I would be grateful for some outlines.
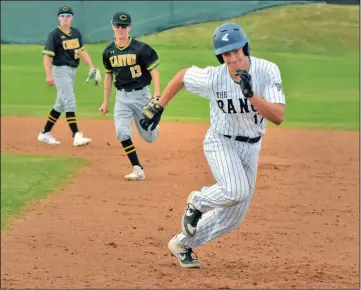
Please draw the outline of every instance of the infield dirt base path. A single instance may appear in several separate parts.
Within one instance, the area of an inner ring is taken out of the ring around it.
[[[290,288],[359,288],[359,136],[357,132],[292,130],[275,128],[269,129],[263,142],[255,194],[246,218],[240,228],[205,245],[195,249],[203,268],[196,270],[181,269],[167,251],[167,243],[172,236],[180,231],[181,219],[188,194],[214,182],[203,154],[202,143],[208,124],[162,123],[160,137],[154,144],[147,144],[135,133],[133,139],[146,173],[146,180],[141,182],[128,182],[123,180],[123,175],[131,171],[128,161],[115,137],[112,121],[100,121],[80,120],[80,128],[94,140],[87,148],[75,148],[71,146],[70,130],[62,119],[55,127],[54,134],[63,144],[55,147],[38,143],[36,137],[45,119],[22,118],[2,118],[1,152],[84,157],[89,165],[81,169],[66,188],[58,189],[47,199],[29,208],[23,218],[11,221],[12,230],[2,232],[1,255],[1,284],[3,288]]]

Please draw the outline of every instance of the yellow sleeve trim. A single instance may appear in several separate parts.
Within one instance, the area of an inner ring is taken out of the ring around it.
[[[153,69],[157,66],[159,65],[160,61],[159,59],[157,60],[146,69],[149,71]]]
[[[113,73],[112,72],[112,70],[105,69],[105,72],[109,74]]]
[[[85,46],[81,46],[83,47],[79,48],[79,51],[81,51],[85,50]]]
[[[45,54],[51,56],[55,56],[55,53],[51,51],[45,50],[44,49],[43,54]]]

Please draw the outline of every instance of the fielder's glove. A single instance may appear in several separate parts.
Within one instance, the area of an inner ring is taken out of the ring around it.
[[[101,75],[100,70],[96,68],[93,68],[89,70],[88,76],[85,82],[87,83],[90,82],[95,82],[95,85],[99,85],[99,84],[101,80]]]
[[[157,101],[156,102],[154,98],[152,98],[149,103],[145,106],[143,108],[143,113],[142,118],[140,121],[140,125],[144,130],[148,131],[150,126],[151,126],[150,131],[152,131],[156,128],[160,121],[162,113],[163,113],[164,109],[161,105],[159,105]]]
[[[250,98],[253,97],[254,93],[252,89],[251,76],[246,70],[238,70],[236,74],[237,75],[241,78],[240,82],[238,83],[241,87],[242,92],[243,94],[246,98]]]

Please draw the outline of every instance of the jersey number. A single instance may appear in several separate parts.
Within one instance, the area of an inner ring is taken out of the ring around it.
[[[75,49],[74,52],[74,59],[79,59],[80,57],[80,49]]]
[[[255,124],[259,124],[262,123],[263,119],[263,115],[261,118],[259,122],[258,121],[258,117],[256,113],[253,118],[254,118]]]
[[[141,67],[139,65],[135,65],[135,66],[130,67],[131,75],[132,73],[132,78],[137,78],[141,76],[142,74]]]

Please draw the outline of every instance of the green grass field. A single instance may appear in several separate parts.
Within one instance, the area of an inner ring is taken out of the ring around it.
[[[253,55],[273,61],[280,67],[287,99],[286,119],[283,126],[336,129],[359,130],[359,6],[340,6],[320,4],[275,7],[252,13],[236,19],[231,19],[244,27],[250,38]],[[42,46],[1,45],[2,75],[2,114],[16,116],[46,116],[54,101],[55,89],[45,85],[44,73],[42,63]],[[201,66],[218,65],[212,51],[212,37],[214,29],[224,21],[182,27],[139,38],[153,46],[157,50],[161,60],[160,70],[162,90],[179,69],[193,65]],[[209,112],[207,100],[190,94],[183,90],[168,107],[164,115],[166,119],[177,119],[185,121],[208,121]],[[87,75],[87,67],[83,62],[78,70],[76,91],[79,117],[88,118],[101,118],[96,110],[103,100],[103,88],[83,83]],[[96,66],[102,68],[101,55],[106,43],[86,45]]]
[[[84,164],[84,160],[77,158],[59,158],[44,156],[17,155],[1,153],[1,228],[3,228],[9,217],[21,214],[21,210],[25,205],[37,200],[44,198],[58,186],[64,185],[70,180],[77,169]]]
[[[283,126],[348,130],[359,130],[359,6],[343,6],[320,4],[275,7],[252,13],[242,17],[229,20],[239,23],[250,36],[252,55],[273,61],[280,67],[287,99],[286,116]],[[45,118],[54,103],[56,90],[45,85],[45,77],[42,62],[42,45],[1,45],[1,104],[2,116],[37,116]],[[23,206],[30,201],[45,197],[54,187],[67,181],[66,177],[83,161],[76,159],[60,159],[60,163],[51,158],[3,154],[1,177],[2,225],[11,214],[18,213]],[[181,27],[139,38],[153,46],[157,51],[161,60],[160,70],[162,91],[179,69],[195,65],[202,67],[218,64],[212,50],[212,36],[215,28],[225,21],[207,23]],[[208,101],[183,90],[170,104],[164,114],[164,119],[173,120],[209,122]],[[103,99],[103,88],[84,83],[87,75],[87,67],[83,62],[77,72],[77,80],[76,93],[79,118],[112,118],[111,114],[106,117],[99,116],[97,110]],[[102,68],[102,52],[107,43],[86,45],[96,67]],[[44,179],[48,171],[52,173],[51,178]]]

